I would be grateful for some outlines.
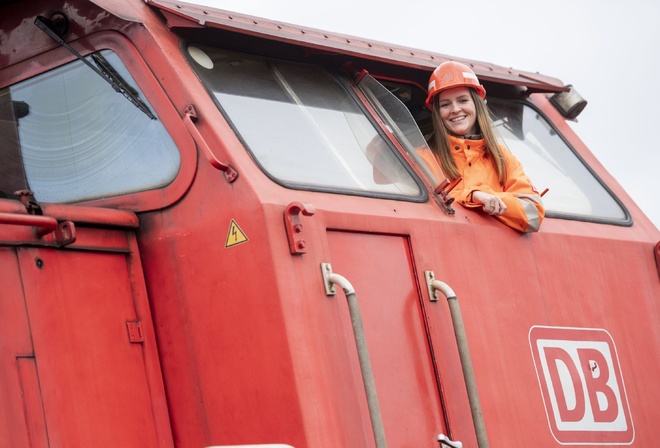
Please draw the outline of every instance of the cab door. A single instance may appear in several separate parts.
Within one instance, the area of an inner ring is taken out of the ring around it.
[[[169,447],[173,445],[153,329],[134,231],[138,223],[136,216],[129,212],[71,206],[44,207],[41,215],[28,214],[18,201],[0,200],[0,336],[0,446],[61,447]]]
[[[389,446],[402,447],[436,447],[438,434],[450,434],[436,363],[437,352],[446,351],[445,347],[433,347],[428,336],[427,319],[421,290],[415,279],[415,272],[410,241],[405,235],[328,231],[328,240],[332,261],[332,271],[344,276],[351,282],[357,293],[361,317],[364,324],[364,335],[355,335],[350,337],[364,337],[368,346],[386,439]],[[351,334],[351,327],[347,317],[344,334]],[[354,358],[353,362],[355,373],[360,371]]]

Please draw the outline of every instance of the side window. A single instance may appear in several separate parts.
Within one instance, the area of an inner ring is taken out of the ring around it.
[[[541,192],[548,187],[548,192],[542,197],[547,215],[552,216],[618,224],[628,224],[628,216],[620,204],[570,148],[541,114],[525,103],[489,97],[488,104],[500,136],[507,146],[523,164],[526,173]]]
[[[80,61],[76,61],[0,90],[0,153],[1,169],[0,190],[7,196],[20,189],[28,189],[34,192],[36,199],[43,202],[70,203],[120,195],[162,187],[170,183],[178,173],[181,161],[177,147],[158,118],[150,116],[121,94],[116,92],[108,82]],[[114,71],[146,106],[150,108],[129,72],[116,54],[109,50],[103,50],[97,58],[87,57],[93,63],[103,60],[108,64],[104,69]]]
[[[425,200],[425,194],[394,150],[343,85],[327,71],[319,67],[254,57],[202,45],[189,45],[187,50],[192,66],[217,101],[223,112],[258,164],[271,178],[290,188],[330,191],[414,200]]]

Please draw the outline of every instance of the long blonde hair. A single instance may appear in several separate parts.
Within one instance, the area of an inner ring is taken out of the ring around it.
[[[503,186],[507,178],[507,171],[503,156],[493,127],[488,108],[485,101],[478,95],[474,89],[468,88],[471,98],[475,105],[476,119],[479,130],[486,144],[486,157],[491,157],[499,179],[500,184]],[[460,175],[453,159],[450,148],[448,137],[450,133],[440,115],[439,110],[439,94],[433,98],[432,118],[434,130],[434,136],[430,143],[431,148],[436,154],[441,162],[442,168],[446,176],[451,180],[457,179]]]

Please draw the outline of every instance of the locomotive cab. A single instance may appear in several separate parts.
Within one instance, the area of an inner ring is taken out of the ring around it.
[[[0,297],[0,386],[7,392],[0,403],[0,446],[232,447],[236,446],[345,447],[469,446],[654,445],[660,441],[654,430],[660,389],[652,373],[660,369],[658,325],[659,270],[653,256],[660,234],[567,124],[585,103],[558,79],[465,59],[488,90],[488,103],[500,140],[519,158],[543,197],[547,217],[538,233],[521,234],[481,213],[451,202],[447,180],[434,174],[419,154],[433,134],[425,102],[427,77],[440,62],[456,58],[173,1],[0,1],[0,272],[4,287]],[[649,367],[636,368],[642,350]]]

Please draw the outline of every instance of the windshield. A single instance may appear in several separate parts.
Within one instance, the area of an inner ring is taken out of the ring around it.
[[[180,160],[178,149],[161,121],[145,113],[151,109],[128,70],[117,54],[108,49],[87,58],[104,61],[104,70],[112,71],[125,82],[144,106],[144,111],[114,90],[103,77],[78,60],[0,90],[0,194],[11,197],[14,191],[24,189],[33,191],[37,200],[44,202],[77,202],[155,189],[169,184],[179,172]]]
[[[363,111],[349,91],[332,75],[319,67],[254,57],[201,45],[190,45],[187,50],[192,65],[217,102],[255,160],[271,178],[287,187],[382,196],[411,200],[425,200],[425,195],[408,168],[382,132]]]

